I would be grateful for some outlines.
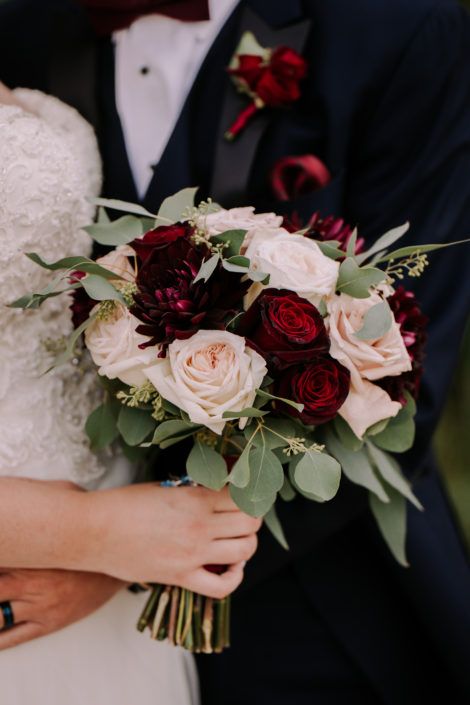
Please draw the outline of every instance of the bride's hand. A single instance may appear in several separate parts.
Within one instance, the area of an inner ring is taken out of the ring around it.
[[[89,615],[108,601],[124,585],[120,581],[105,575],[72,571],[54,570],[33,570],[13,569],[0,573],[0,602],[10,602],[15,620],[15,627],[0,632],[0,651],[59,630]],[[3,627],[2,618],[0,614],[0,631]]]
[[[250,517],[240,511],[230,498],[227,489],[215,492],[201,488],[163,488],[148,483],[119,489],[90,493],[86,496],[88,535],[86,548],[85,569],[109,574],[126,581],[155,582],[181,586],[212,597],[221,598],[233,592],[242,580],[244,563],[251,558],[257,547],[257,533],[262,521]],[[229,566],[227,571],[218,576],[203,566],[214,565]]]

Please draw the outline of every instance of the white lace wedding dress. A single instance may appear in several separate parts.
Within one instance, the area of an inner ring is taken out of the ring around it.
[[[72,330],[71,317],[63,297],[50,299],[38,310],[26,312],[4,306],[26,292],[46,286],[50,274],[32,263],[23,253],[35,251],[48,261],[90,252],[89,238],[79,227],[90,222],[94,210],[90,200],[100,188],[100,163],[93,130],[75,111],[54,98],[35,91],[21,89],[15,94],[32,113],[13,106],[0,107],[0,475],[69,480],[91,490],[132,482],[132,469],[122,457],[97,457],[90,452],[83,429],[86,417],[95,404],[93,376],[72,363],[41,377],[53,356],[53,343]],[[152,640],[136,631],[135,624],[146,597],[123,590],[92,615],[56,633],[0,653],[0,704],[5,705],[189,705],[197,702],[194,665],[188,653]]]

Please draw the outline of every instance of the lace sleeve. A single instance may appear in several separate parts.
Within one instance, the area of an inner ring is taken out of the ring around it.
[[[22,89],[15,92],[31,113],[15,106],[0,106],[0,459],[0,474],[21,475],[46,479],[69,479],[85,486],[90,484],[104,473],[104,465],[90,452],[84,430],[85,419],[96,401],[93,397],[94,376],[75,364],[65,366],[45,376],[40,376],[50,363],[56,341],[69,334],[72,327],[67,295],[48,300],[38,311],[24,311],[7,308],[6,304],[27,292],[46,286],[50,274],[33,264],[23,253],[34,251],[49,261],[76,254],[87,254],[91,249],[89,238],[80,228],[92,220],[94,208],[90,200],[99,192],[101,178],[99,157],[93,129],[75,111],[54,98],[35,91]]]

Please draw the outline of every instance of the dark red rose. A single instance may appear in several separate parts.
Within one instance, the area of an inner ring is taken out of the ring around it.
[[[330,172],[322,161],[317,156],[310,154],[305,155],[285,157],[277,161],[271,173],[271,184],[275,197],[281,201],[285,201],[294,199],[300,196],[314,191],[327,185],[331,178]]]
[[[146,233],[143,237],[133,240],[130,244],[140,258],[143,263],[148,258],[154,250],[164,248],[181,238],[188,238],[193,234],[194,228],[186,223],[177,223],[167,226],[160,226]]]
[[[307,425],[320,425],[333,419],[348,396],[350,385],[350,371],[328,355],[324,355],[300,367],[295,366],[288,368],[274,384],[274,393],[279,396],[305,405],[303,412],[298,412],[290,406],[282,404],[283,411],[299,418]]]
[[[270,371],[281,370],[293,364],[306,363],[321,353],[329,350],[329,340],[322,317],[315,306],[295,293],[287,290],[266,289],[258,297],[239,321],[236,332],[245,338],[267,361]]]
[[[72,320],[74,328],[78,328],[89,316],[92,309],[97,303],[89,297],[84,288],[81,286],[74,290],[71,295],[72,301],[70,305],[70,309],[72,313]],[[85,276],[85,272],[75,271],[70,274],[69,283],[73,284],[79,281]]]
[[[403,404],[406,402],[405,391],[409,392],[417,400],[423,369],[424,351],[427,338],[426,327],[429,320],[421,311],[415,297],[414,293],[405,289],[401,284],[392,296],[388,298],[388,302],[394,315],[395,320],[399,323],[402,336],[412,363],[412,370],[399,376],[387,377],[378,381],[381,387],[385,389],[394,401],[398,401]]]
[[[220,262],[215,271],[207,282],[194,280],[203,262],[211,254],[206,246],[195,246],[187,237],[178,236],[164,246],[154,248],[151,254],[147,256],[138,273],[136,280],[138,292],[134,294],[134,304],[131,308],[131,313],[143,323],[137,327],[137,332],[149,337],[143,348],[159,344],[163,345],[163,355],[167,345],[176,339],[187,339],[200,329],[224,329],[226,321],[237,313],[250,282],[242,283],[239,275],[225,271]]]

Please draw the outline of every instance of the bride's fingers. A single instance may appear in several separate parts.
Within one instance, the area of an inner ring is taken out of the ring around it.
[[[38,637],[42,635],[42,629],[40,625],[32,622],[25,622],[27,623],[20,624],[8,630],[0,631],[0,650],[7,649]]]
[[[11,607],[13,615],[14,624],[19,624],[27,621],[33,619],[34,615],[32,613],[32,606],[26,602],[15,600],[0,600],[0,602],[7,602]],[[2,610],[0,610],[0,631],[5,627],[5,622]]]
[[[243,561],[247,561],[252,557],[256,550],[257,546],[257,538],[255,534],[250,535],[242,538],[232,539],[223,539],[212,541],[207,550],[207,560],[204,562],[208,564],[223,565],[235,564]]]
[[[223,574],[219,575],[210,572],[202,568],[194,572],[190,577],[188,581],[187,588],[203,595],[217,599],[222,599],[235,591],[242,581],[245,561],[230,566]]]
[[[262,520],[251,517],[241,512],[224,512],[213,514],[210,520],[211,535],[216,539],[233,538],[244,537],[257,532],[261,528]]]

